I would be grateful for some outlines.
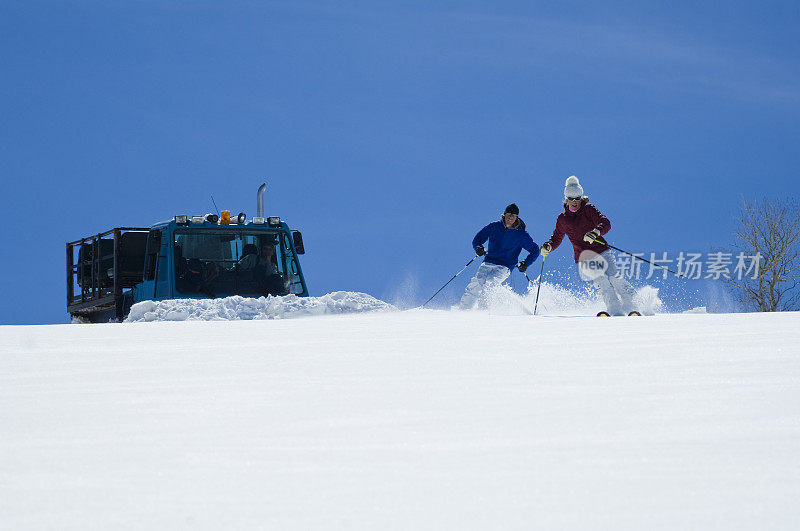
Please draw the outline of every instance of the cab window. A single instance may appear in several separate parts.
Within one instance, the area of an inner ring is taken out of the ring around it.
[[[184,294],[194,294],[212,297],[225,296],[237,294],[247,296],[285,295],[296,290],[299,279],[296,274],[296,260],[286,234],[282,232],[242,232],[187,231],[176,233],[174,246],[176,286],[177,291]]]

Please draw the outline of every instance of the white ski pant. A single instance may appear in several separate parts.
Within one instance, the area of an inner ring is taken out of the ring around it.
[[[618,269],[615,264],[615,257],[611,251],[606,251],[600,256],[605,259],[606,264],[605,271],[591,280],[598,291],[602,300],[605,304],[608,312],[613,315],[626,315],[631,311],[635,310],[633,300],[636,293],[632,285],[623,278],[617,276]],[[579,263],[579,272],[586,281],[586,278]]]
[[[474,308],[476,304],[482,300],[483,296],[488,289],[500,285],[510,274],[509,267],[483,262],[478,269],[475,275],[469,283],[460,301],[460,308],[466,310]]]

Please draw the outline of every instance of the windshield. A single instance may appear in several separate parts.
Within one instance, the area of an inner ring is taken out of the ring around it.
[[[264,295],[283,295],[303,292],[302,283],[298,275],[297,260],[286,232],[218,232],[205,231],[177,231],[174,244],[176,287],[177,291],[184,294],[201,294],[211,297],[233,295],[257,296]]]

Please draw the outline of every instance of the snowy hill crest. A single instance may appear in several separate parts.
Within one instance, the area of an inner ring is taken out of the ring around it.
[[[299,297],[294,295],[253,298],[234,296],[217,299],[179,299],[159,301],[145,301],[135,304],[125,322],[176,321],[221,321],[281,319],[333,314],[397,311],[395,307],[364,293],[339,291],[319,297]]]

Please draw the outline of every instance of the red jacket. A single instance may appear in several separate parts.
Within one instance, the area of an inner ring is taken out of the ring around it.
[[[598,229],[601,235],[607,234],[611,227],[611,223],[594,205],[584,200],[583,205],[577,212],[571,212],[565,204],[563,213],[558,216],[555,229],[549,240],[554,251],[561,243],[566,233],[573,246],[575,262],[578,263],[580,254],[584,251],[589,250],[598,254],[608,250],[607,246],[596,242],[588,243],[583,238],[585,234],[593,229]],[[601,236],[596,239],[605,243],[605,239]]]

